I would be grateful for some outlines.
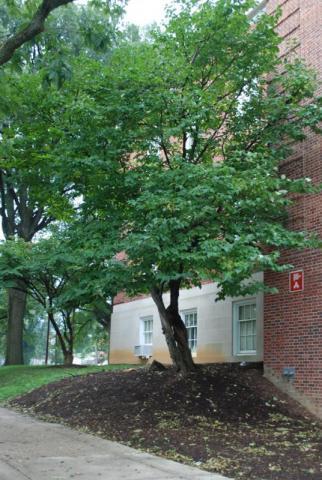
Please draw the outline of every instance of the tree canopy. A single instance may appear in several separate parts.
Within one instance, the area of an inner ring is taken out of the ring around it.
[[[17,234],[21,223],[20,210],[28,191],[29,218],[42,222],[49,218],[72,223],[78,233],[73,238],[75,253],[60,252],[69,274],[74,271],[76,280],[68,292],[69,302],[99,301],[77,273],[84,271],[97,292],[107,289],[111,297],[121,288],[131,294],[150,292],[156,303],[172,359],[179,371],[186,372],[194,368],[187,340],[187,333],[179,313],[179,288],[199,286],[206,280],[214,280],[219,286],[219,297],[252,294],[267,287],[252,280],[252,273],[264,270],[281,271],[289,266],[281,264],[280,256],[282,249],[318,246],[318,240],[306,233],[288,230],[285,221],[293,193],[308,194],[317,191],[308,179],[290,179],[280,173],[279,166],[310,129],[316,130],[321,117],[321,99],[315,99],[315,75],[299,60],[288,62],[279,58],[279,38],[275,29],[279,15],[260,14],[253,20],[248,13],[256,2],[249,0],[182,0],[172,3],[165,26],[152,28],[143,40],[130,29],[118,37],[114,28],[114,16],[110,15],[109,31],[99,20],[101,10],[77,10],[75,24],[68,9],[56,19],[54,15],[48,33],[42,36],[35,52],[26,46],[24,61],[30,59],[29,66],[3,84],[8,93],[8,111],[3,107],[3,132],[0,144],[5,182],[1,199],[3,220],[10,216],[18,220],[8,237]],[[164,303],[164,292],[170,292],[170,305]],[[38,240],[31,251],[46,245]],[[61,45],[68,38],[67,47]]]
[[[279,16],[262,14],[253,22],[247,13],[255,2],[226,0],[204,2],[185,0],[170,11],[167,26],[162,30],[154,30],[151,40],[134,44],[125,44],[114,51],[109,68],[91,90],[90,97],[95,99],[95,111],[99,124],[93,124],[108,146],[106,155],[93,148],[91,161],[95,169],[95,186],[87,186],[85,205],[91,205],[98,218],[105,222],[107,239],[117,227],[119,235],[115,244],[115,253],[125,251],[124,261],[111,261],[111,278],[120,280],[120,285],[130,293],[150,292],[157,304],[173,360],[182,371],[193,366],[188,353],[185,329],[178,313],[179,288],[200,285],[202,281],[212,279],[219,284],[219,297],[250,294],[267,287],[263,284],[250,281],[254,272],[265,270],[280,271],[290,266],[280,264],[280,253],[283,248],[302,248],[318,244],[304,232],[289,231],[285,226],[287,207],[292,201],[290,193],[315,192],[308,179],[289,179],[279,173],[279,163],[289,155],[294,143],[305,138],[305,129],[315,128],[321,116],[321,101],[314,99],[315,75],[299,61],[281,63],[278,52],[280,39],[274,30]],[[170,306],[164,305],[162,294],[170,290]],[[179,358],[178,347],[187,357],[186,363]],[[114,208],[118,201],[123,202],[122,208]]]
[[[122,13],[123,1],[91,2],[85,5],[71,5],[67,8],[57,10],[48,21],[45,34],[24,44],[14,57],[14,61],[0,71],[0,85],[3,93],[0,104],[0,154],[1,158],[0,173],[0,210],[3,232],[6,239],[19,238],[29,242],[46,229],[53,221],[70,219],[75,211],[75,198],[78,194],[74,180],[78,178],[76,173],[70,176],[71,164],[68,157],[77,142],[77,127],[72,128],[73,112],[82,83],[82,71],[86,63],[92,66],[92,72],[107,61],[118,36],[117,24]],[[23,320],[26,306],[26,295],[22,290],[12,289],[9,293],[8,322],[7,363],[19,363],[23,362],[22,349]],[[15,2],[0,2],[3,13],[1,19],[1,29],[4,38],[21,28],[35,6],[36,2]],[[73,165],[72,169],[75,173],[77,168]]]
[[[93,331],[93,327],[96,323],[103,327],[108,335],[110,318],[112,311],[112,299],[115,293],[108,283],[104,281],[104,265],[90,249],[84,250],[81,245],[73,243],[73,234],[69,235],[67,230],[55,228],[44,238],[32,243],[28,243],[22,240],[10,240],[2,244],[0,250],[0,263],[1,267],[0,280],[1,287],[12,288],[25,292],[42,307],[57,336],[65,358],[65,362],[69,363],[72,359],[75,343],[78,339],[80,331],[89,333],[89,325]]]

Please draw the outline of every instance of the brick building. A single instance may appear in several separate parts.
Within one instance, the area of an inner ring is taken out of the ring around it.
[[[287,273],[281,274],[265,273],[265,283],[280,289],[278,294],[264,296],[264,357],[265,373],[268,378],[322,417],[322,250],[308,250],[303,252],[286,251],[282,260],[293,265],[295,270],[302,270],[304,274],[304,291],[290,292],[289,277]],[[278,25],[278,31],[283,40],[281,46],[281,57],[292,56],[303,58],[308,66],[313,67],[322,81],[322,0],[267,0],[266,9],[270,13],[280,6],[283,12]],[[310,177],[315,184],[322,183],[322,137],[309,132],[307,140],[295,146],[293,155],[281,165],[281,172],[292,178]],[[299,197],[289,213],[289,228],[314,231],[322,237],[322,194]],[[321,84],[318,94],[322,94]]]
[[[304,289],[297,288],[291,293],[289,273],[264,273],[265,284],[279,288],[279,294],[242,298],[232,298],[215,304],[216,286],[212,284],[182,292],[180,301],[181,315],[186,323],[195,361],[208,362],[264,361],[265,375],[274,383],[294,397],[322,418],[322,250],[308,250],[299,252],[291,251],[284,252],[283,261],[294,265],[294,271],[301,271],[304,276]],[[150,297],[139,297],[130,301],[119,295],[117,299],[112,321],[110,363],[135,362],[139,363],[144,356],[155,358],[166,363],[170,361],[169,354],[161,330],[155,305]],[[263,0],[257,9],[264,8],[270,14],[280,6],[282,13],[277,30],[282,38],[280,53],[281,58],[299,57],[316,70],[322,81],[322,0]],[[280,166],[281,172],[292,178],[310,177],[315,184],[322,183],[322,137],[309,133],[307,139],[294,147],[293,154]],[[289,228],[316,232],[322,238],[322,194],[299,196],[289,212]],[[318,94],[322,95],[322,85]]]

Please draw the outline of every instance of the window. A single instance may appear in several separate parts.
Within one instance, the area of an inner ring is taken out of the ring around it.
[[[252,300],[250,301],[246,301],[235,303],[233,308],[234,326],[234,346],[235,354],[256,354],[256,302]]]
[[[151,316],[149,317],[145,317],[141,319],[142,325],[142,343],[145,345],[152,345],[153,331],[153,317]]]
[[[188,336],[188,344],[190,349],[192,353],[195,353],[197,349],[197,311],[195,310],[188,310],[190,311],[186,311],[182,312],[183,321],[184,321],[187,330]]]

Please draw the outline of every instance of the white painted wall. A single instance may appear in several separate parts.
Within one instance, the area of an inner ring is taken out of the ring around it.
[[[195,361],[199,363],[226,362],[253,361],[261,361],[263,357],[263,294],[258,294],[253,297],[228,298],[223,301],[215,302],[217,294],[217,288],[215,283],[204,285],[200,288],[195,288],[180,291],[180,310],[196,309],[198,314],[197,349]],[[110,363],[142,363],[140,359],[134,356],[134,346],[139,345],[142,337],[140,327],[140,317],[153,316],[153,359],[166,363],[171,363],[164,337],[162,333],[159,317],[156,306],[151,298],[148,297],[114,306],[111,328]],[[257,355],[234,355],[233,342],[233,303],[246,298],[256,298],[257,310]],[[256,274],[255,279],[262,280],[262,274]],[[167,304],[169,297],[166,293],[164,302]]]

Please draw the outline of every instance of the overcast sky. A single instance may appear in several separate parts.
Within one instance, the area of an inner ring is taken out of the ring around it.
[[[129,0],[125,19],[127,22],[136,24],[142,26],[156,22],[162,21],[164,14],[164,9],[169,0]]]

